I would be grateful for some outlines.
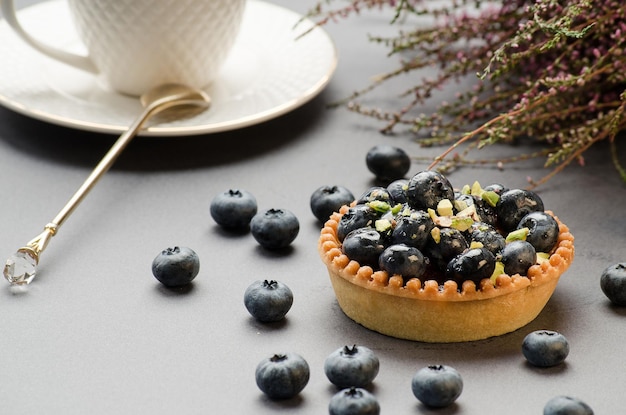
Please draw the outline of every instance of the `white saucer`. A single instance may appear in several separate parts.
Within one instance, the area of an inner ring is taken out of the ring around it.
[[[175,136],[214,133],[248,126],[272,119],[299,107],[313,98],[328,84],[337,64],[337,53],[334,43],[325,31],[317,27],[302,38],[297,37],[314,24],[307,20],[297,24],[302,19],[301,15],[276,5],[257,0],[248,0],[241,32],[234,48],[220,76],[207,91],[211,96],[213,104],[210,110],[191,119],[163,124],[147,128],[140,134],[156,136]],[[138,100],[108,90],[98,78],[47,58],[35,51],[16,36],[4,21],[0,21],[0,105],[33,118],[76,129],[108,133],[119,133],[125,130],[142,109]],[[53,45],[76,51],[83,49],[73,27],[65,1],[53,0],[22,9],[18,16],[23,25],[35,36]]]

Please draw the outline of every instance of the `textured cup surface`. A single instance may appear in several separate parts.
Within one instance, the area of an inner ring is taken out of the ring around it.
[[[132,95],[138,95],[159,84],[170,82],[180,82],[196,87],[205,87],[214,80],[232,47],[239,31],[246,0],[68,0],[74,23],[81,39],[88,51],[89,56],[108,85],[115,90]]]

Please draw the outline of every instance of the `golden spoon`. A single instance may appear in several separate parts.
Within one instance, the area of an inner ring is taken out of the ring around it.
[[[180,84],[164,84],[149,91],[140,97],[144,110],[125,132],[119,137],[85,181],[50,223],[44,227],[44,231],[17,251],[7,259],[3,272],[6,279],[13,285],[28,285],[35,277],[40,256],[50,240],[57,232],[59,228],[98,181],[109,169],[124,149],[141,129],[149,118],[168,109],[175,107],[190,106],[200,111],[207,110],[212,100],[205,92]]]

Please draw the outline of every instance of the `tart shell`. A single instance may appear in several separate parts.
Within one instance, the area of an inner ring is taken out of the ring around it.
[[[344,313],[353,320],[367,328],[392,337],[423,342],[458,342],[478,340],[500,335],[514,331],[534,320],[544,307],[554,291],[561,275],[567,270],[574,258],[574,238],[567,227],[551,211],[545,211],[555,217],[559,226],[559,236],[557,244],[548,260],[530,267],[526,276],[501,274],[497,277],[495,285],[488,279],[482,280],[480,288],[470,281],[464,282],[461,288],[453,281],[447,281],[441,286],[434,280],[421,281],[413,278],[405,284],[401,276],[390,276],[384,271],[374,271],[370,266],[362,266],[342,253],[341,244],[337,237],[337,227],[342,215],[347,211],[348,206],[344,206],[325,223],[320,235],[318,247],[321,258],[326,265],[337,300]]]

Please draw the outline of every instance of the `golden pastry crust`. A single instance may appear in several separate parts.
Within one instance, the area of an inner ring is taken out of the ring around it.
[[[342,253],[341,244],[337,237],[337,227],[342,215],[347,211],[348,206],[344,206],[326,222],[321,232],[318,245],[320,255],[327,268],[339,305],[347,316],[369,329],[394,337],[411,340],[429,342],[458,342],[482,339],[511,332],[529,323],[540,313],[551,296],[562,273],[566,271],[574,258],[574,238],[567,226],[549,211],[545,211],[555,217],[560,230],[557,244],[548,261],[531,266],[526,276],[504,274],[497,277],[495,285],[488,279],[483,280],[479,288],[471,281],[464,282],[460,290],[455,281],[448,281],[441,286],[434,280],[422,281],[413,278],[404,284],[401,276],[390,276],[384,271],[374,271],[370,266],[362,266]]]

